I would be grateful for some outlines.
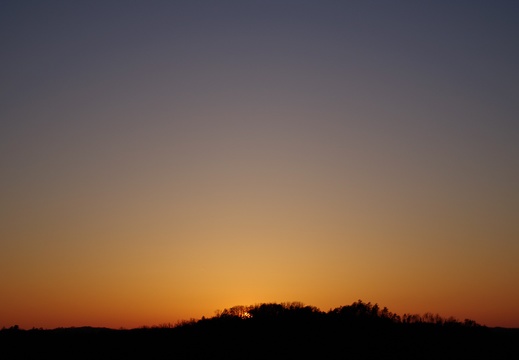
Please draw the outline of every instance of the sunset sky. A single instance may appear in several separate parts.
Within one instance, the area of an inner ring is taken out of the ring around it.
[[[360,299],[385,306],[397,314],[431,312],[492,326],[519,327],[519,1],[57,1],[1,1],[0,14],[0,327],[42,327],[97,326],[132,328],[213,316],[216,309],[267,302],[300,301],[325,311]]]

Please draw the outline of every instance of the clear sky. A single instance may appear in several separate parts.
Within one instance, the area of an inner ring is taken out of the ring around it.
[[[1,1],[0,14],[0,326],[40,327],[99,326],[130,328],[214,315],[214,310],[264,302],[300,301],[325,311],[360,299],[385,306],[397,314],[431,312],[492,326],[519,326],[519,1],[97,1]]]

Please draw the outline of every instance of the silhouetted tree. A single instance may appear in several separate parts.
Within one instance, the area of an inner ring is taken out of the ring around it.
[[[266,303],[247,306],[239,305],[216,312],[214,317],[197,320],[180,321],[174,325],[168,323],[129,330],[117,330],[89,328],[60,328],[52,330],[33,329],[25,331],[16,326],[0,329],[0,343],[4,347],[0,357],[5,359],[48,358],[60,359],[77,358],[89,359],[98,358],[250,359],[303,358],[349,358],[353,359],[380,358],[390,359],[473,358],[504,359],[519,358],[519,331],[489,329],[468,318],[461,322],[452,317],[445,319],[435,313],[396,315],[386,307],[359,300],[351,304],[331,309],[326,313],[300,302]]]

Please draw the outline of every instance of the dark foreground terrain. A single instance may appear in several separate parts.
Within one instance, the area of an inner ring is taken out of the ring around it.
[[[22,330],[15,327],[0,330],[0,359],[243,359],[485,359],[519,359],[519,329],[488,328],[469,320],[444,319],[434,314],[400,316],[360,300],[351,305],[341,307],[325,312],[299,303],[265,304],[250,306],[238,306],[222,311],[213,318],[187,321],[174,326],[167,325],[145,328],[122,330],[90,327]]]

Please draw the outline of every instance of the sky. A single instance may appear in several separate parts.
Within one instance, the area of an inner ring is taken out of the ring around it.
[[[398,314],[431,312],[461,320],[468,318],[488,326],[519,327],[519,43],[519,2],[513,1],[87,1],[1,1],[0,14],[0,328],[18,325],[22,328],[85,326],[132,328],[214,316],[216,310],[257,303],[299,301],[325,311],[358,301],[377,303]]]

